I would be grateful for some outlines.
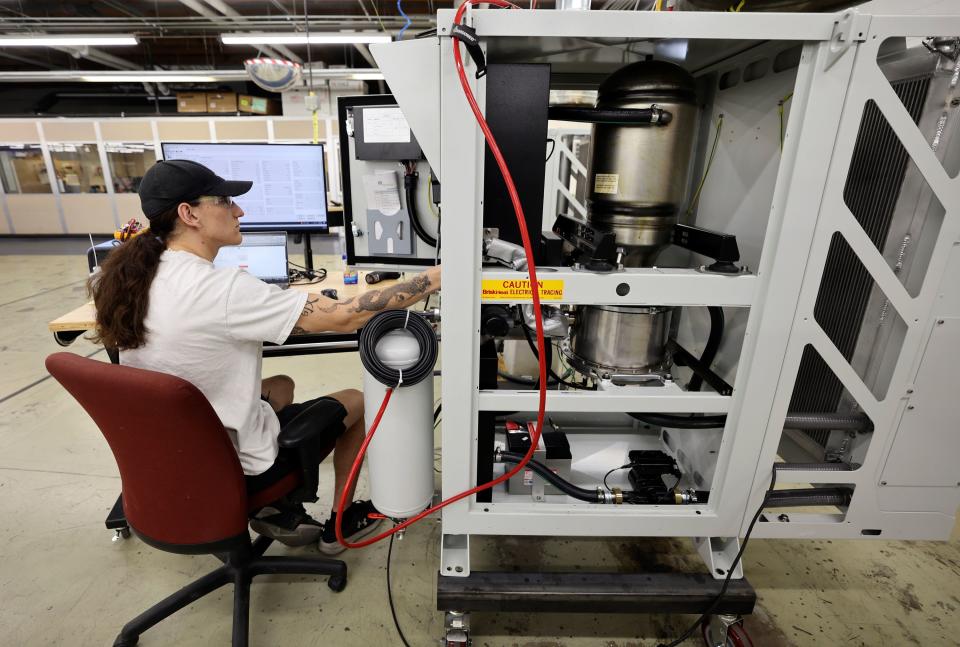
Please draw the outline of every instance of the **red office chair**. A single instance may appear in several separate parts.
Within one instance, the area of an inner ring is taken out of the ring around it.
[[[251,542],[247,527],[249,516],[268,504],[286,496],[302,501],[316,501],[317,463],[332,450],[332,445],[324,445],[315,437],[332,425],[342,425],[342,407],[323,401],[300,414],[280,432],[280,446],[294,448],[307,458],[300,463],[314,468],[293,471],[265,490],[249,497],[237,454],[216,413],[201,392],[189,382],[171,375],[105,363],[62,352],[47,357],[46,369],[68,390],[95,421],[112,449],[121,475],[124,511],[129,525],[144,542],[159,549],[180,554],[214,554],[224,565],[176,592],[127,623],[114,642],[115,647],[134,646],[144,631],[196,600],[231,582],[234,586],[233,647],[244,647],[248,644],[249,586],[253,577],[261,574],[306,574],[331,575],[327,585],[337,593],[346,587],[347,569],[343,561],[320,558],[266,557],[262,556],[273,540],[262,536]]]

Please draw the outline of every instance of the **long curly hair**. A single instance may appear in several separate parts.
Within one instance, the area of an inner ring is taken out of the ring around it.
[[[134,349],[145,345],[147,332],[144,321],[149,305],[149,290],[159,267],[160,258],[178,221],[177,206],[150,219],[150,228],[113,250],[101,266],[100,272],[90,277],[87,286],[96,306],[96,323],[93,341],[106,347],[121,350]]]

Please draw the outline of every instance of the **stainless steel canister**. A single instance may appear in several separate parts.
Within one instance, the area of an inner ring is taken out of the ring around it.
[[[597,109],[642,109],[656,106],[668,112],[671,118],[664,123],[642,125],[623,123],[595,123],[592,129],[591,160],[589,178],[589,219],[598,228],[615,231],[619,245],[624,246],[628,254],[624,264],[628,266],[645,266],[651,264],[661,249],[667,245],[687,190],[698,114],[693,77],[676,64],[661,61],[643,61],[621,68],[603,82],[598,91]]]
[[[570,338],[569,357],[578,368],[594,369],[599,375],[620,373],[625,374],[651,373],[663,370],[666,363],[666,347],[672,311],[671,307],[655,306],[649,307],[600,305],[596,306],[583,306],[579,308],[575,325]]]

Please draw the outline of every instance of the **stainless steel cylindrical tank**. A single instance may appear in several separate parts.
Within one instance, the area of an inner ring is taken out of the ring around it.
[[[567,355],[573,365],[580,369],[601,375],[650,373],[664,370],[667,358],[666,351],[672,308],[657,306],[649,307],[598,305],[579,307],[575,325],[571,334]]]
[[[589,177],[589,220],[598,228],[615,232],[618,244],[626,250],[625,266],[648,266],[668,243],[689,184],[689,175],[698,115],[693,77],[678,65],[663,61],[643,61],[621,68],[605,80],[599,88],[596,108],[601,110],[661,108],[671,116],[667,121],[646,125],[631,123],[595,123],[592,129],[591,159]]]

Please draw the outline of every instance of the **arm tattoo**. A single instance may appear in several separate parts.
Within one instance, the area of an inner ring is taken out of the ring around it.
[[[290,335],[298,335],[307,334],[307,332],[304,328],[295,325],[291,330]]]
[[[308,295],[308,298],[304,306],[302,311],[301,316],[308,316],[314,312],[314,304],[320,300],[316,298],[311,299]]]
[[[424,276],[417,276],[410,280],[384,289],[364,293],[360,297],[353,311],[358,313],[366,311],[375,312],[388,308],[393,304],[399,304],[409,299],[418,297],[428,292],[430,286],[429,279]]]
[[[351,297],[341,301],[335,300],[328,306],[321,308],[320,307],[320,311],[326,313],[331,313],[335,312],[338,308],[347,306],[352,303],[355,299],[355,297]]]

